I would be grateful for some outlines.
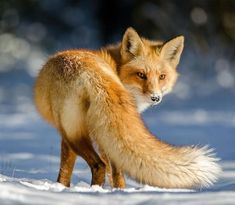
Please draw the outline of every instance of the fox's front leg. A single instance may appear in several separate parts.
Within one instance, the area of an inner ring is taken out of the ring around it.
[[[110,161],[108,157],[102,148],[99,147],[99,151],[101,158],[104,162],[106,167],[106,172],[109,182],[110,186],[113,187],[114,187],[113,184],[112,169]]]
[[[113,163],[111,163],[112,169],[112,175],[113,187],[116,188],[125,188],[126,185],[124,175],[121,169],[117,168],[115,164]]]
[[[70,186],[70,182],[76,158],[76,154],[66,142],[64,139],[62,139],[61,144],[61,156],[60,167],[59,174],[57,180],[57,181],[65,186],[69,187]]]
[[[99,149],[101,157],[105,163],[106,165],[106,172],[108,176],[110,185],[113,188],[125,188],[125,180],[123,172],[122,173],[121,169],[118,169],[115,164],[111,162],[111,161],[105,153],[100,147]]]

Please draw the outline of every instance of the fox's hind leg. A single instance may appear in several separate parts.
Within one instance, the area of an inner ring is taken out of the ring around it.
[[[92,178],[91,185],[98,185],[102,186],[104,184],[105,180],[105,164],[101,159],[94,149],[91,142],[89,138],[82,138],[77,142],[76,143],[76,153],[82,157],[88,164],[90,167],[92,174]]]
[[[62,139],[61,144],[61,156],[60,167],[59,174],[57,180],[57,181],[65,186],[69,187],[70,186],[70,182],[76,158],[76,154],[67,143],[64,139]]]
[[[77,142],[73,144],[69,143],[71,146],[71,148],[66,141],[67,140],[62,139],[61,146],[61,158],[60,169],[57,181],[65,186],[69,187],[73,169],[75,164],[76,156],[77,155],[81,156],[88,164],[90,167],[92,174],[92,178],[91,185],[98,185],[102,186],[104,184],[105,180],[105,163],[101,160],[99,156],[94,149],[89,139],[84,138],[80,138]]]
[[[65,186],[69,186],[72,173],[76,157],[76,155],[81,156],[88,164],[91,170],[92,174],[92,175],[91,185],[98,185],[102,186],[104,184],[105,180],[105,164],[101,159],[94,149],[89,137],[85,137],[78,135],[75,137],[68,137],[63,130],[62,132],[61,130],[62,136],[65,136],[63,142],[62,140],[61,153],[61,162],[59,175],[57,181],[65,185]]]

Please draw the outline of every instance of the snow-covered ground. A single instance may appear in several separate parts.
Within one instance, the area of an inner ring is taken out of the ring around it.
[[[215,149],[222,165],[223,171],[218,182],[213,186],[207,189],[199,190],[160,189],[155,187],[145,186],[138,184],[130,179],[127,180],[128,187],[123,190],[111,190],[107,183],[103,188],[89,185],[91,177],[89,168],[83,160],[78,158],[73,177],[71,188],[66,188],[56,182],[59,165],[59,146],[60,140],[56,131],[42,120],[35,111],[32,103],[31,90],[33,80],[21,72],[13,72],[10,74],[0,75],[0,186],[0,205],[37,204],[54,204],[58,205],[67,204],[137,204],[141,205],[156,204],[184,204],[197,205],[222,204],[235,204],[235,100],[234,91],[230,90],[224,90],[220,93],[216,92],[208,96],[198,96],[182,99],[175,94],[168,95],[159,106],[146,111],[143,117],[150,130],[160,138],[170,143],[178,145],[189,144],[199,144],[203,145],[207,144]]]

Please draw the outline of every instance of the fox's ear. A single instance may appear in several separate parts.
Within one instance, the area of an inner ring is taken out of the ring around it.
[[[136,56],[141,55],[141,54],[143,50],[143,43],[137,32],[131,27],[130,27],[125,31],[125,35],[124,33],[121,45],[121,54],[124,59],[128,59],[133,57]]]
[[[169,62],[174,68],[178,65],[182,51],[183,51],[184,43],[184,38],[183,36],[179,36],[177,37],[172,39],[168,41],[164,44],[163,45],[160,52],[160,57],[165,60]]]

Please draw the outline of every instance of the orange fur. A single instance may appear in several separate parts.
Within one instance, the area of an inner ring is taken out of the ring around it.
[[[122,171],[140,182],[156,186],[183,188],[205,186],[215,181],[219,168],[211,154],[211,151],[204,148],[181,147],[177,148],[162,142],[150,134],[143,124],[136,108],[140,111],[152,104],[157,104],[150,101],[154,94],[163,95],[171,90],[177,78],[176,68],[183,48],[183,37],[178,37],[166,43],[153,42],[139,37],[133,29],[129,28],[124,35],[122,43],[96,51],[82,50],[70,50],[59,53],[49,59],[40,72],[35,84],[35,104],[40,114],[49,122],[58,129],[62,138],[62,149],[61,166],[58,181],[69,187],[74,161],[74,153],[85,159],[91,168],[92,176],[92,184],[103,185],[105,176],[105,167],[112,165],[113,175],[112,179],[114,187],[125,187],[125,182]],[[102,160],[93,148],[92,143],[96,143],[102,151],[103,155]],[[164,79],[160,79],[161,74],[165,75]]]

